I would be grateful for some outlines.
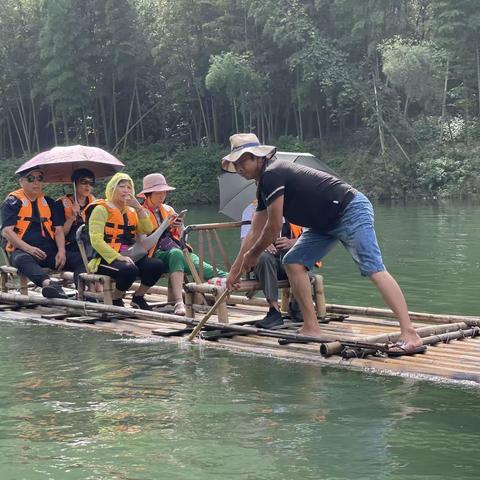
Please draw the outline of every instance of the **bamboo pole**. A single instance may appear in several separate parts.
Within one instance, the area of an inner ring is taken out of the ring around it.
[[[238,228],[242,226],[242,222],[225,222],[223,223],[212,223],[206,224],[188,225],[185,229],[185,235],[193,231],[208,230],[229,229],[234,228]]]
[[[38,296],[32,296],[0,292],[0,301],[16,304],[35,304],[49,307],[56,306],[70,308],[80,311],[86,315],[88,311],[93,312],[108,313],[115,314],[120,316],[148,320],[154,322],[170,322],[183,324],[191,326],[195,326],[200,322],[192,318],[173,315],[159,312],[142,310],[88,302],[82,302],[77,300],[57,299],[49,299]],[[318,343],[323,343],[331,341],[338,340],[338,336],[320,337],[314,337],[295,334],[274,330],[270,330],[247,326],[214,322],[210,322],[209,327],[222,330],[234,332],[241,334],[254,335],[277,338],[289,339],[293,341],[298,341]]]
[[[467,323],[463,322],[454,323],[442,325],[428,326],[416,329],[417,334],[421,337],[425,337],[442,334],[453,331],[466,330],[472,326],[480,326],[480,320],[478,320],[476,325],[471,324],[467,326]],[[357,337],[354,341],[373,344],[376,343],[395,342],[399,340],[401,334],[399,331],[394,333],[363,337]],[[342,339],[334,342],[322,344],[320,348],[320,351],[322,355],[327,357],[333,355],[339,354],[343,348],[342,343]],[[343,340],[350,341],[351,339],[344,338]]]
[[[460,340],[464,338],[477,336],[480,332],[480,327],[475,327],[467,330],[460,330],[429,336],[422,338],[423,345],[435,345],[439,343],[447,343],[458,338]],[[373,355],[380,351],[384,351],[379,344],[380,349],[370,344],[363,344],[359,343],[358,346],[353,344],[347,346],[340,352],[343,358],[347,359],[354,358],[363,358],[368,355]]]
[[[215,276],[219,275],[218,274],[218,271],[216,257],[214,251],[212,239],[212,234],[209,230],[206,233],[207,244],[207,248],[209,253],[209,259]]]
[[[204,269],[203,264],[205,259],[204,256],[204,244],[203,233],[204,233],[201,229],[198,233],[198,250],[199,262],[198,273],[203,282],[205,281],[204,276]]]
[[[223,262],[227,271],[231,270],[231,264],[225,250],[217,231],[213,229],[213,235],[217,244],[219,250],[223,260]]]
[[[442,342],[447,343],[451,340],[477,336],[480,332],[479,327],[474,327],[469,329],[443,333],[441,334],[429,336],[422,338],[423,345],[434,345]]]
[[[422,339],[423,345],[435,345],[438,343],[447,343],[451,340],[461,339],[469,337],[474,337],[478,335],[480,331],[479,327],[475,327],[467,330],[459,330],[452,332],[442,333],[438,335],[433,335]],[[386,351],[379,344],[378,348],[374,345],[368,344],[361,344],[355,345],[354,343],[342,346],[346,346],[341,352],[342,357],[346,359],[349,358],[363,358],[368,355],[374,355],[379,351]]]
[[[192,332],[188,337],[188,340],[191,341],[195,338],[198,333],[203,327],[204,325],[213,314],[228,295],[231,290],[225,289],[221,295],[217,299],[214,304],[200,322],[196,326]]]
[[[329,313],[344,314],[353,314],[367,316],[381,316],[389,318],[398,318],[391,310],[378,308],[331,304],[327,304],[327,310]],[[433,323],[451,323],[460,321],[475,320],[480,320],[480,316],[448,315],[434,314],[418,312],[408,312],[412,321],[421,321]]]

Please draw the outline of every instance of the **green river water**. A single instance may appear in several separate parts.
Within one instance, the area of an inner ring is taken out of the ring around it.
[[[11,321],[4,311],[0,323],[0,480],[73,479],[240,479],[479,479],[480,471],[478,448],[480,437],[480,389],[459,385],[444,385],[411,379],[393,378],[242,355],[184,344],[177,346],[158,341],[137,340],[102,333]],[[403,286],[411,310],[444,313],[480,314],[478,291],[480,268],[480,214],[476,204],[419,204],[405,205],[376,205],[377,230],[387,266]],[[384,306],[374,288],[356,272],[354,264],[340,247],[325,259],[323,270],[328,303]],[[188,223],[212,222],[222,217],[209,208],[189,208]],[[233,233],[228,247],[233,251],[238,243]]]

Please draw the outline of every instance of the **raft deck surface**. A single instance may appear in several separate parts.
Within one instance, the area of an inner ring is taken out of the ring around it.
[[[236,335],[221,337],[214,340],[195,340],[204,346],[273,357],[281,359],[312,364],[336,366],[382,374],[409,377],[453,383],[459,382],[480,388],[480,337],[470,337],[429,346],[426,353],[399,357],[373,356],[345,359],[338,355],[325,357],[320,354],[320,345],[316,343],[290,343],[286,345],[280,345],[277,338],[255,335]],[[0,315],[11,320],[31,321],[103,331],[134,336],[155,338],[177,343],[186,341],[186,335],[163,336],[185,330],[188,326],[183,323],[167,320],[109,317],[108,322],[96,317],[91,303],[83,314],[79,309],[57,306],[51,307],[28,304],[17,310],[15,306],[5,302],[4,294],[0,294]],[[330,322],[320,325],[324,334],[345,337],[370,337],[378,335],[399,333],[397,321],[381,316],[350,315],[342,320],[333,318]],[[266,308],[244,305],[228,306],[230,323],[235,325],[260,319],[266,314]],[[292,324],[290,328],[275,330],[279,332],[294,333],[298,325]],[[149,301],[165,302],[165,297],[151,295]],[[415,328],[431,326],[430,322],[418,322],[414,322]],[[35,293],[28,296],[33,302],[40,297]],[[214,314],[207,324],[219,321]],[[197,319],[201,319],[203,314],[198,312]],[[82,306],[84,302],[74,302]],[[478,321],[478,317],[469,317]],[[337,311],[338,307],[331,310]]]

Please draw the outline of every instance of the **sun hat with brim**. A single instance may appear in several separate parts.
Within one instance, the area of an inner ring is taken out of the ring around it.
[[[160,192],[169,191],[175,190],[175,188],[168,185],[164,176],[158,173],[146,175],[143,179],[143,189],[137,196],[141,198],[145,198],[146,193]]]
[[[238,161],[245,153],[250,153],[258,157],[272,157],[276,151],[276,147],[261,144],[257,136],[251,133],[245,133],[241,134],[235,134],[230,137],[231,150],[230,154],[222,158],[222,164],[221,166],[222,170],[229,172],[236,172],[234,163]]]
[[[17,174],[19,178],[23,178],[28,176],[29,175],[34,171],[38,171],[44,174],[44,170],[40,167],[33,167],[29,169],[21,172]]]

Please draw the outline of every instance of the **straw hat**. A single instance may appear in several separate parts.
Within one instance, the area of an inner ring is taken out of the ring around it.
[[[234,164],[246,153],[250,153],[258,157],[267,157],[269,158],[274,155],[276,151],[276,147],[273,146],[261,145],[257,136],[251,133],[245,133],[241,134],[235,134],[230,137],[231,153],[222,159],[222,170],[230,172],[236,172]]]
[[[143,178],[143,189],[137,196],[141,198],[145,198],[145,194],[148,193],[158,192],[169,191],[175,190],[175,188],[168,185],[165,178],[162,174],[157,173],[153,173],[148,175]]]

